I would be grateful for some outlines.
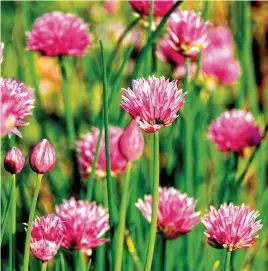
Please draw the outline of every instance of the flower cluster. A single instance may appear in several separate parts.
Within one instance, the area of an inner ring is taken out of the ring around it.
[[[65,223],[58,217],[54,214],[51,214],[34,220],[32,227],[30,246],[31,246],[31,250],[33,254],[36,258],[41,260],[44,262],[51,260],[56,254],[62,243],[65,232]]]
[[[28,38],[27,49],[32,51],[36,51],[43,55],[52,57],[59,56],[67,55],[72,56],[78,56],[85,55],[87,47],[91,44],[92,40],[92,36],[88,32],[88,28],[86,24],[84,24],[83,20],[74,16],[73,14],[65,14],[61,12],[53,12],[45,14],[37,19],[34,24],[32,31],[28,33]]]
[[[108,218],[107,210],[102,207],[101,205],[97,206],[95,202],[90,203],[81,200],[77,201],[73,198],[69,200],[65,200],[62,205],[56,207],[56,212],[59,217],[65,222],[66,229],[63,240],[62,245],[63,247],[71,249],[82,249],[87,255],[91,255],[92,249],[108,241],[108,239],[100,239],[109,229]]]
[[[29,124],[22,119],[27,118],[25,117],[32,115],[32,110],[34,106],[33,91],[29,89],[22,83],[18,81],[9,79],[5,79],[1,78],[0,80],[1,100],[1,136],[8,134],[9,136],[13,133],[22,138],[22,133],[16,127],[25,126]]]
[[[258,211],[251,211],[249,207],[248,207],[243,204],[240,206],[234,206],[232,203],[228,205],[225,203],[220,206],[219,211],[213,207],[211,207],[209,212],[205,216],[202,221],[206,228],[205,234],[208,238],[208,242],[212,247],[219,248],[225,248],[231,251],[238,249],[246,249],[254,245],[258,236],[257,237],[256,232],[262,228],[261,220],[255,221],[258,216]]]
[[[181,235],[185,234],[190,231],[193,226],[199,223],[199,212],[194,211],[196,205],[196,201],[192,198],[188,198],[186,194],[182,194],[174,188],[166,188],[164,187],[159,189],[159,201],[157,223],[158,230],[163,234],[166,239],[174,239]],[[148,222],[151,222],[152,212],[152,195],[147,195],[143,202],[140,198],[136,205],[141,211],[144,216]]]
[[[185,93],[178,89],[176,81],[170,81],[163,76],[159,79],[154,76],[149,76],[148,81],[143,78],[135,80],[132,83],[133,89],[123,89],[124,96],[121,105],[124,110],[132,116],[132,118],[137,119],[141,129],[148,133],[153,133],[159,131],[162,127],[171,125],[178,116],[177,113],[183,105],[185,101]]]
[[[208,134],[208,138],[217,145],[217,147],[221,152],[232,151],[242,153],[243,149],[246,147],[257,145],[261,142],[262,138],[260,129],[255,125],[253,117],[250,113],[243,110],[236,110],[234,109],[229,111],[224,112],[216,121],[212,122],[209,128]]]

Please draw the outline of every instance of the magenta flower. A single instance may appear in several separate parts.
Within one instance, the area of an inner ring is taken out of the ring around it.
[[[154,9],[153,13],[154,17],[161,17],[165,16],[175,3],[175,0],[172,1],[168,0],[164,1],[158,0],[159,1],[154,1]],[[144,0],[140,1],[134,0],[129,0],[129,4],[130,4],[133,10],[142,16],[148,16],[150,12],[150,0]]]
[[[32,32],[29,32],[28,35],[27,50],[36,51],[43,55],[52,57],[65,55],[74,56],[81,56],[86,54],[86,48],[91,44],[92,40],[92,36],[88,32],[88,26],[84,23],[82,19],[76,17],[72,14],[65,14],[61,12],[54,12],[50,13],[47,13],[40,17],[36,20],[33,26]]]
[[[161,129],[162,127],[171,125],[178,116],[177,113],[183,105],[185,101],[185,93],[182,93],[182,90],[178,90],[177,83],[176,81],[170,81],[163,76],[159,79],[153,76],[149,76],[148,81],[143,78],[132,81],[133,90],[129,88],[123,90],[124,95],[121,104],[122,108],[135,119],[137,118],[141,129],[148,133],[154,133]]]
[[[208,43],[208,32],[210,24],[209,22],[203,22],[201,18],[200,14],[198,14],[193,11],[183,11],[179,9],[173,13],[170,17],[168,22],[169,28],[169,33],[170,39],[169,41],[173,48],[188,57],[194,57],[206,47]]]
[[[209,140],[215,143],[220,151],[225,152],[227,151],[242,152],[245,147],[257,145],[261,142],[262,138],[261,132],[259,128],[255,125],[253,117],[250,113],[243,110],[238,110],[234,109],[229,111],[224,112],[216,121],[212,122],[209,128],[208,135]]]
[[[233,57],[233,42],[231,34],[229,29],[222,27],[218,27],[211,30],[209,37],[209,44],[203,51],[202,56],[201,69],[204,74],[213,76],[216,79],[223,85],[229,85],[234,83],[238,78],[240,74],[240,68],[239,64]],[[219,65],[219,63],[224,63],[224,65]]]
[[[257,211],[251,211],[249,207],[243,204],[240,206],[235,206],[231,203],[228,205],[225,203],[221,205],[219,210],[217,210],[213,207],[210,208],[210,210],[201,221],[205,225],[206,229],[205,235],[208,237],[208,244],[213,247],[218,248],[225,248],[231,251],[238,249],[246,249],[254,245],[258,236],[256,235],[257,231],[262,229],[261,220],[255,221],[259,214]]]
[[[108,217],[108,211],[100,205],[98,207],[95,202],[90,203],[81,200],[77,201],[73,197],[69,200],[64,200],[63,204],[56,207],[56,211],[58,216],[65,222],[66,230],[63,241],[62,246],[66,248],[78,250],[81,249],[88,255],[91,255],[92,249],[108,241],[108,239],[101,239],[101,236],[105,234],[109,230]]]
[[[159,188],[159,202],[158,211],[157,226],[159,231],[163,234],[166,239],[174,239],[190,231],[193,226],[199,223],[199,212],[195,212],[194,209],[196,205],[196,201],[192,198],[188,198],[186,194],[182,194],[174,188],[164,188]],[[149,223],[151,223],[152,209],[152,196],[147,194],[143,202],[140,198],[136,204],[136,205],[141,211],[143,215]]]
[[[124,131],[120,138],[119,143],[120,152],[122,153],[127,160],[128,161],[132,161],[138,159],[142,153],[144,148],[144,139],[138,124],[136,120],[132,120],[125,130]]]
[[[174,66],[184,66],[185,61],[185,57],[172,47],[169,41],[169,36],[166,35],[159,43],[158,48],[156,53],[159,58],[164,62],[166,63],[170,63]]]
[[[12,174],[16,174],[20,172],[23,168],[25,163],[25,158],[21,151],[17,148],[16,147],[12,147],[6,154],[4,160],[4,166],[7,171]]]
[[[43,174],[52,171],[56,164],[56,152],[54,148],[52,146],[47,139],[44,139],[38,143],[32,150],[29,157],[29,162],[31,167],[33,171],[39,174]]]
[[[82,171],[84,178],[87,178],[90,173],[92,169],[92,165],[96,147],[99,134],[99,128],[92,128],[92,132],[90,132],[83,136],[80,141],[77,141],[77,149],[79,156],[80,167]],[[125,172],[127,161],[121,153],[119,149],[119,140],[122,134],[123,134],[123,130],[119,128],[115,127],[110,127],[109,130],[110,150],[111,170],[113,176],[119,176]],[[99,154],[97,162],[96,170],[95,174],[97,179],[102,178],[106,176],[106,163],[105,140],[103,135],[101,142]]]
[[[33,223],[32,228],[30,244],[31,250],[33,254],[36,258],[46,262],[52,259],[56,254],[62,243],[65,230],[65,223],[58,217],[54,214],[51,214],[40,218],[36,218]]]
[[[7,134],[11,137],[12,132],[22,138],[21,132],[16,128],[20,126],[25,126],[29,124],[25,122],[24,123],[23,119],[28,116],[32,115],[32,110],[34,106],[33,91],[30,89],[26,88],[24,84],[18,81],[9,79],[0,78],[1,102],[1,136]]]

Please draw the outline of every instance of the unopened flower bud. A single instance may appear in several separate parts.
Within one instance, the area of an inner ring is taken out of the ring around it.
[[[43,174],[49,172],[55,167],[56,161],[56,152],[54,148],[52,146],[47,139],[44,139],[36,145],[32,150],[30,154],[29,160],[32,170],[39,174]]]
[[[16,147],[12,147],[6,154],[4,160],[4,166],[7,171],[12,174],[16,174],[20,172],[23,168],[25,163],[25,160],[24,156],[21,151],[17,148]]]
[[[126,158],[129,162],[135,160],[142,154],[144,146],[144,139],[142,133],[138,124],[136,120],[132,120],[125,130],[124,131],[119,141],[119,145],[120,151]]]

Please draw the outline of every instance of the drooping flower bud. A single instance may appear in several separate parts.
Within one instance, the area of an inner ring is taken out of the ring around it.
[[[124,131],[119,141],[119,145],[120,151],[126,158],[129,162],[135,160],[142,154],[144,146],[144,139],[139,126],[136,120],[135,119],[130,122],[130,123]]]
[[[20,172],[23,168],[25,163],[25,158],[21,151],[17,148],[16,147],[12,147],[6,154],[4,160],[4,166],[7,171],[12,174],[16,174]]]
[[[56,152],[54,148],[52,146],[47,139],[44,139],[36,145],[32,150],[30,154],[29,160],[32,170],[39,174],[43,174],[49,172],[55,167],[56,161]]]

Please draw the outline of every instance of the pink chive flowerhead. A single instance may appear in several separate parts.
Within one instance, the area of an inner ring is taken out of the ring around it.
[[[256,221],[256,219],[259,215],[257,211],[251,211],[249,207],[243,204],[240,206],[235,206],[231,203],[228,205],[225,203],[220,206],[218,210],[213,207],[210,208],[210,210],[201,221],[205,225],[206,229],[205,235],[208,237],[208,244],[213,247],[218,248],[225,248],[231,251],[238,249],[246,249],[254,245],[258,237],[256,234],[262,227],[261,220]]]
[[[208,43],[208,34],[210,23],[208,22],[203,22],[200,14],[193,11],[183,11],[179,9],[173,13],[170,17],[168,24],[169,28],[168,28],[170,40],[169,41],[173,48],[181,53],[187,57],[194,57],[206,47]]]
[[[29,124],[22,119],[27,118],[25,117],[32,115],[32,110],[34,106],[33,91],[27,88],[24,84],[20,82],[15,80],[7,79],[0,78],[1,104],[1,123],[0,127],[1,131],[1,136],[8,134],[9,136],[13,133],[22,138],[22,133],[16,127],[25,126]]]
[[[56,152],[54,148],[52,146],[47,139],[44,139],[38,143],[32,150],[29,157],[29,162],[31,167],[33,171],[39,174],[43,174],[52,171],[56,164]]]
[[[82,19],[76,17],[72,14],[65,14],[61,12],[50,12],[52,13],[47,13],[37,19],[34,24],[31,32],[28,33],[27,49],[32,51],[36,51],[45,56],[49,56],[51,57],[68,55],[69,56],[81,56],[86,54],[87,47],[91,44],[92,40],[92,36],[88,32],[88,26],[84,23]]]
[[[171,240],[176,238],[190,231],[193,226],[199,223],[199,212],[194,211],[196,205],[196,201],[192,198],[188,198],[186,194],[182,194],[174,188],[159,188],[159,202],[157,224],[158,230],[163,234],[165,238]],[[136,205],[141,211],[143,215],[149,223],[151,223],[152,209],[152,195],[147,195],[143,202],[140,198],[136,204]]]
[[[108,241],[108,239],[101,239],[102,236],[107,232],[109,228],[108,219],[108,210],[102,207],[101,205],[97,206],[95,202],[90,203],[81,200],[77,201],[72,197],[70,200],[64,200],[63,204],[56,207],[56,211],[58,216],[65,222],[66,230],[63,241],[62,246],[66,248],[77,250],[82,249],[87,255],[91,255],[92,249]]]
[[[221,84],[225,85],[229,85],[234,83],[238,78],[240,74],[240,68],[239,64],[233,57],[233,42],[231,33],[228,28],[221,27],[217,27],[212,29],[209,35],[209,45],[204,49],[202,53],[201,64],[201,70],[205,75],[209,75],[213,77],[218,80]],[[219,65],[219,63],[224,63],[224,65]]]
[[[177,113],[183,105],[185,101],[185,93],[178,89],[176,81],[170,81],[163,76],[159,79],[154,76],[149,76],[148,81],[143,78],[132,81],[132,89],[123,89],[124,95],[121,104],[122,108],[135,119],[137,119],[141,129],[148,133],[153,133],[159,131],[162,127],[171,125],[178,116]]]
[[[25,158],[21,151],[17,148],[16,147],[12,147],[6,154],[4,160],[4,166],[6,170],[7,171],[12,174],[16,174],[20,172],[23,168],[25,163]]]
[[[213,142],[217,145],[218,150],[223,152],[232,151],[240,153],[246,147],[257,145],[261,142],[262,138],[261,132],[254,122],[253,116],[249,112],[242,110],[238,110],[234,109],[229,111],[224,112],[216,121],[212,122],[209,128],[208,135],[209,140]]]
[[[36,218],[33,223],[32,228],[30,244],[31,251],[36,258],[46,262],[52,259],[56,254],[61,245],[65,231],[65,223],[58,217],[54,214],[51,214],[40,218]]]
[[[81,137],[81,141],[77,141],[77,150],[79,154],[79,161],[81,170],[84,178],[88,178],[89,175],[92,169],[92,165],[96,148],[97,143],[99,134],[99,129],[94,127],[92,131]],[[119,176],[125,172],[127,161],[125,157],[121,153],[119,147],[119,139],[123,133],[122,129],[115,127],[109,127],[109,135],[110,151],[111,170],[114,177]],[[103,135],[101,142],[99,154],[97,162],[95,174],[97,179],[102,178],[106,176],[106,160],[105,143],[105,139]]]
[[[125,130],[124,131],[120,138],[119,143],[120,152],[122,153],[127,160],[128,161],[132,161],[138,159],[142,153],[144,148],[144,138],[142,134],[139,126],[136,120],[132,120]]]
[[[172,7],[173,6],[175,2],[174,0],[172,1],[168,0],[164,1],[158,0],[159,1],[154,1],[153,13],[154,17],[161,17],[165,16]],[[131,6],[132,9],[140,15],[143,16],[149,16],[150,10],[150,0],[144,0],[140,1],[134,0],[130,0],[128,1]]]

